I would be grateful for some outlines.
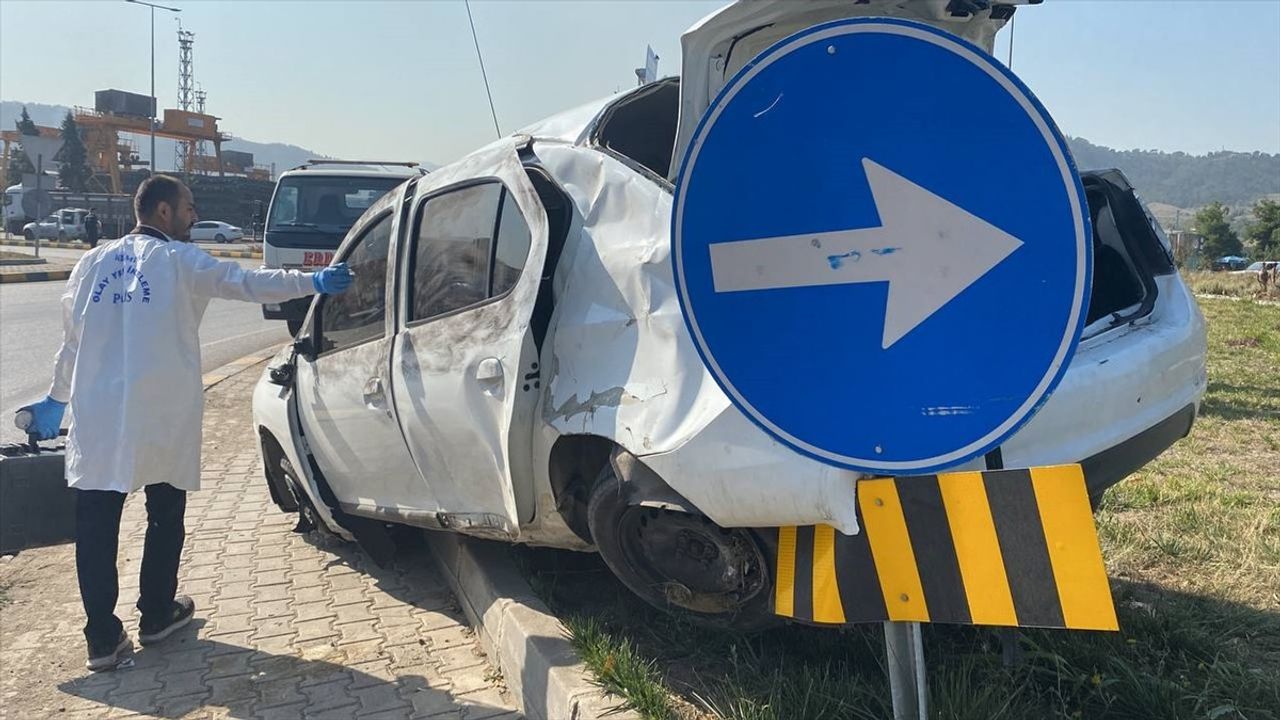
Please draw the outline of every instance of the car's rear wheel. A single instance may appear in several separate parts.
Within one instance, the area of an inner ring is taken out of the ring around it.
[[[763,552],[750,530],[721,528],[701,514],[639,505],[629,495],[633,490],[608,467],[595,485],[588,507],[588,525],[598,551],[611,570],[630,590],[656,608],[692,619],[701,624],[747,631],[763,629],[781,622],[768,609],[773,584]]]
[[[215,242],[220,243],[218,244],[226,243],[227,239],[225,235],[221,234],[217,234],[215,237]]]
[[[29,242],[34,242],[35,238],[35,233],[29,229],[23,231],[24,238]]]

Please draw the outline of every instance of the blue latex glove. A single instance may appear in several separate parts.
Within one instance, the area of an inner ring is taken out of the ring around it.
[[[339,263],[323,269],[313,274],[312,279],[313,285],[317,293],[326,294],[334,294],[341,293],[347,290],[353,282],[354,276],[345,263]]]
[[[26,431],[36,436],[38,440],[48,440],[58,437],[66,405],[49,397],[45,399],[30,406],[29,408],[32,414],[32,422]]]

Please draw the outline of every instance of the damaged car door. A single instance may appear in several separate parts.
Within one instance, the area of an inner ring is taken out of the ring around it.
[[[396,220],[393,203],[388,202],[352,232],[352,238],[339,253],[339,260],[346,262],[356,276],[351,289],[342,294],[317,296],[300,341],[310,352],[297,358],[295,385],[298,411],[311,454],[344,512],[380,518],[420,497],[423,483],[409,455],[391,409],[387,374],[390,338],[386,333],[388,257]]]
[[[438,526],[484,535],[515,537],[519,524],[512,473],[528,473],[531,410],[536,396],[537,360],[529,328],[547,243],[547,216],[511,145],[500,144],[479,165],[469,164],[466,177],[436,177],[419,188],[400,261],[398,330],[392,357],[392,394],[407,444],[427,487],[416,508],[433,515]]]

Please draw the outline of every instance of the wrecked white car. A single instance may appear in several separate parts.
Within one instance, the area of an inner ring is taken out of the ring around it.
[[[570,549],[596,549],[625,584],[652,604],[739,627],[771,617],[779,527],[825,526],[850,537],[859,529],[855,498],[858,473],[821,464],[775,441],[728,401],[697,353],[681,315],[669,254],[675,165],[696,124],[723,84],[754,55],[782,38],[817,22],[858,15],[893,15],[929,22],[990,51],[995,33],[1013,12],[1011,5],[939,0],[927,2],[738,3],[713,14],[684,35],[683,74],[548,119],[386,194],[359,219],[336,254],[357,276],[350,293],[315,298],[297,343],[275,360],[254,391],[254,421],[273,498],[278,505],[347,538],[375,541],[390,523]],[[1094,268],[1087,327],[1064,379],[1038,413],[999,449],[1006,467],[1082,463],[1092,498],[1149,461],[1189,431],[1206,384],[1204,327],[1195,302],[1174,269],[1164,237],[1121,173],[1113,170],[1081,173],[1094,228]],[[811,573],[788,568],[795,598],[810,597]],[[834,565],[840,578],[856,577],[836,545]],[[992,341],[1017,337],[1018,327],[992,327]],[[982,457],[957,469],[986,468]]]

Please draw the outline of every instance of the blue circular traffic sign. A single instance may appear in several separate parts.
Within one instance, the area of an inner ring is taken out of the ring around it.
[[[964,462],[999,445],[1035,412],[1062,378],[1083,328],[1090,281],[1092,235],[1085,195],[1063,138],[1045,109],[1013,74],[982,50],[942,31],[911,21],[859,18],[816,26],[776,43],[736,74],[710,106],[689,143],[676,184],[672,232],[673,264],[682,310],[703,360],[732,402],[759,426],[796,450],[825,462],[866,472],[897,474],[931,472]]]

